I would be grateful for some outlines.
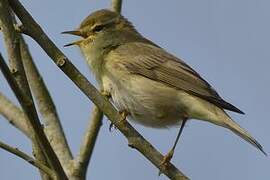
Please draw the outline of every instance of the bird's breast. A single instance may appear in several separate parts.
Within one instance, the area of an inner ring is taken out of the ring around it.
[[[84,55],[86,63],[87,63],[91,71],[94,75],[97,81],[99,82],[101,81],[102,71],[102,65],[104,57],[103,57],[102,53],[95,48],[89,46],[84,46],[80,48],[83,55]]]
[[[117,107],[118,110],[127,110],[130,114],[130,119],[134,121],[143,125],[152,127],[161,128],[165,128],[169,126],[175,125],[180,122],[183,117],[184,112],[177,100],[177,90],[167,87],[162,84],[140,76],[134,75],[128,75],[115,78],[106,75],[102,77],[102,83],[104,90],[110,92],[112,97],[113,104]]]

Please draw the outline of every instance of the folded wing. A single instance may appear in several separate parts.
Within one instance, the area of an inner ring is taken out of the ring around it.
[[[118,62],[128,70],[129,72],[143,76],[153,80],[158,81],[165,84],[177,89],[182,90],[190,94],[194,95],[214,104],[220,108],[225,109],[239,113],[244,114],[243,112],[231,104],[223,100],[213,88],[195,71],[183,61],[168,53],[163,49],[150,44],[135,42],[124,44],[114,49],[112,53],[118,58]],[[122,58],[128,57],[132,59],[132,61],[127,61]],[[127,55],[125,53],[127,52],[132,52]]]

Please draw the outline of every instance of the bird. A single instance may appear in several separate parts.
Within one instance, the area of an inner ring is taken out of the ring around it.
[[[137,31],[131,22],[121,14],[107,9],[102,9],[94,12],[87,16],[75,30],[62,32],[65,34],[69,34],[81,37],[79,40],[65,45],[65,47],[74,45],[78,46],[104,94],[111,98],[112,102],[123,117],[148,127],[157,128],[166,128],[181,125],[175,141],[170,151],[165,155],[161,165],[166,165],[171,159],[186,122],[192,119],[202,120],[228,129],[255,147],[266,155],[266,153],[258,141],[232,119],[225,110],[234,112],[244,114],[241,110],[224,100],[208,82],[204,79],[190,66],[181,59],[175,56],[145,37]]]

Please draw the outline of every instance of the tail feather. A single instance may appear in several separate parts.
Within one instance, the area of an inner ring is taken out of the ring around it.
[[[263,153],[263,154],[267,156],[267,154],[263,149],[262,145],[260,145],[258,141],[254,138],[246,131],[242,128],[235,122],[232,119],[228,117],[229,119],[230,120],[226,122],[226,125],[228,129],[229,129],[237,135],[239,136],[248,142]]]

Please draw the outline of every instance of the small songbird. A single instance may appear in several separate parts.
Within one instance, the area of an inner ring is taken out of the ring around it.
[[[80,25],[76,30],[63,32],[64,33],[80,36],[81,39],[65,46],[78,45],[87,62],[95,76],[103,92],[110,95],[113,103],[122,114],[126,115],[130,119],[135,121],[143,125],[156,128],[164,128],[182,124],[173,147],[165,157],[162,164],[169,162],[173,155],[176,145],[181,134],[186,121],[192,119],[197,119],[210,122],[216,125],[224,127],[230,130],[254,146],[262,152],[266,154],[260,144],[246,131],[230,118],[224,110],[234,111],[241,114],[245,114],[236,107],[222,99],[206,80],[205,80],[194,70],[184,62],[141,35],[128,20],[118,13],[108,10],[103,9],[90,14]]]

